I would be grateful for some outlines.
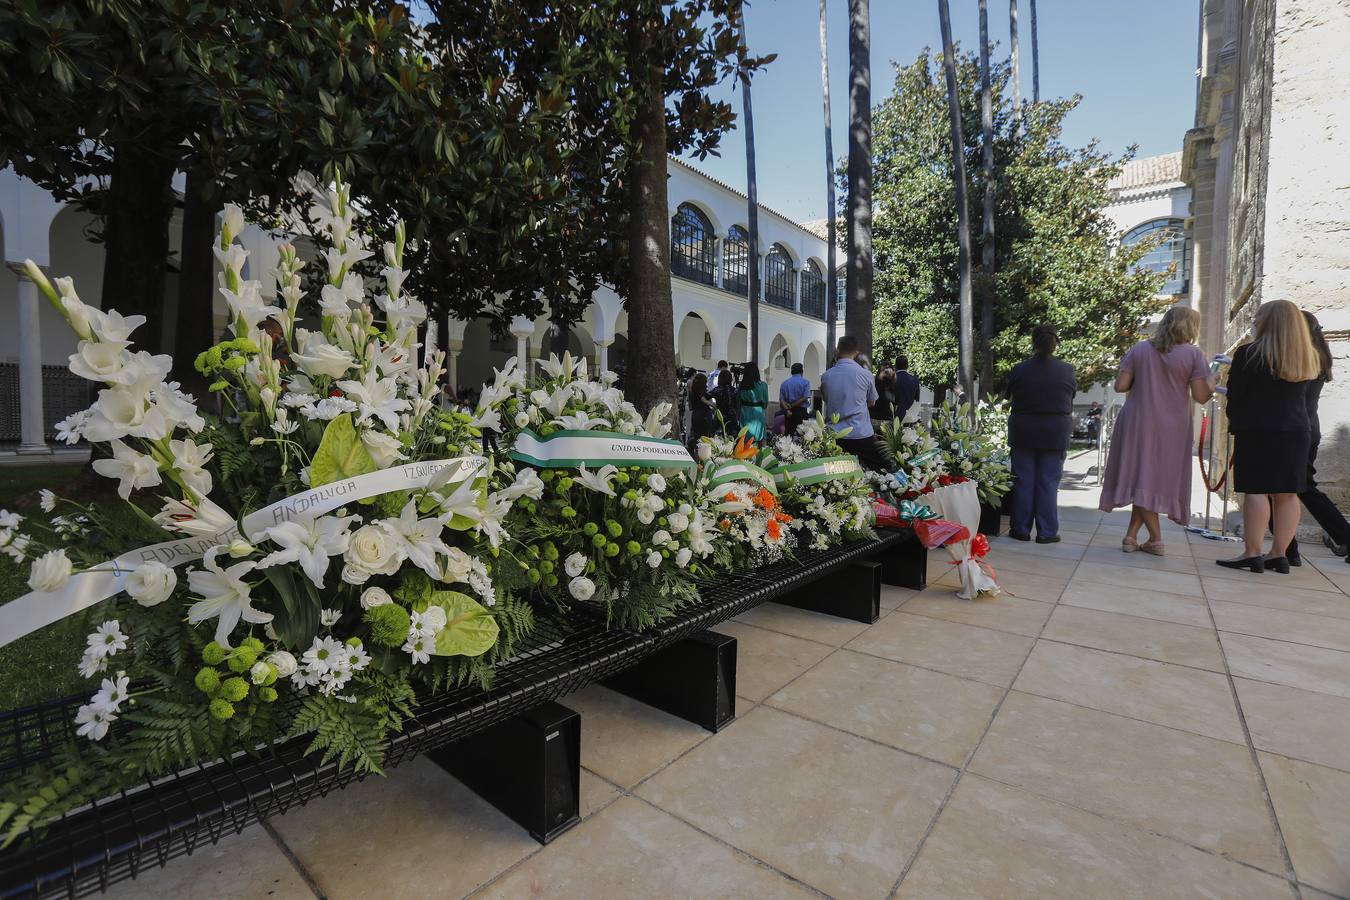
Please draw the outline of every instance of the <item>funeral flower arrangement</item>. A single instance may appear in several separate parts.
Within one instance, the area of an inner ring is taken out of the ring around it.
[[[846,540],[870,539],[875,537],[871,487],[856,459],[839,446],[837,438],[847,435],[834,431],[820,413],[814,418],[802,422],[795,435],[779,437],[773,445],[777,463],[776,475],[781,475],[780,493],[784,508],[793,518],[792,526],[797,533],[799,546],[822,550]]]
[[[949,399],[934,413],[930,428],[932,438],[942,452],[944,474],[953,479],[971,480],[977,482],[980,501],[996,507],[1012,486],[1010,451],[1007,439],[1008,405],[1006,401],[953,404]]]
[[[895,419],[881,425],[880,436],[899,465],[892,488],[894,499],[910,499],[937,486],[939,477],[945,474],[944,456],[938,443],[915,411],[903,419]]]

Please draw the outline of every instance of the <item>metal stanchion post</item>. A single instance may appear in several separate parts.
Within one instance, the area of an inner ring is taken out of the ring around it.
[[[1221,535],[1227,536],[1227,516],[1230,494],[1230,481],[1226,479],[1224,483],[1222,512]],[[1233,447],[1232,444],[1232,435],[1228,434],[1226,439],[1227,453],[1224,462],[1226,468],[1232,458]]]

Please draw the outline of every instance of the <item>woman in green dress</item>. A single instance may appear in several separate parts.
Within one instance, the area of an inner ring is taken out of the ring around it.
[[[738,398],[741,409],[740,419],[742,427],[747,431],[748,435],[758,443],[763,443],[766,435],[765,415],[768,402],[768,386],[760,377],[760,372],[757,365],[752,362],[746,364],[743,371]]]

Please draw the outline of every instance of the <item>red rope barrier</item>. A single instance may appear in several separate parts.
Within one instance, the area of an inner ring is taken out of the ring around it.
[[[1209,421],[1209,417],[1206,412],[1202,417],[1197,453],[1198,460],[1203,482],[1207,490],[1211,493],[1217,493],[1223,488],[1233,464],[1233,459],[1230,457],[1217,483],[1210,484],[1209,474],[1206,469],[1206,464],[1204,448]]]

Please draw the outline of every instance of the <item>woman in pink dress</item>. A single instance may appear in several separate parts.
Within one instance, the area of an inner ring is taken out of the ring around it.
[[[1192,438],[1191,402],[1205,403],[1213,394],[1216,377],[1210,374],[1204,353],[1193,343],[1199,333],[1200,317],[1194,309],[1174,306],[1166,313],[1152,338],[1135,344],[1122,359],[1114,387],[1117,392],[1128,395],[1114,427],[1099,506],[1105,512],[1128,504],[1132,507],[1131,518],[1121,545],[1124,552],[1143,551],[1161,556],[1164,552],[1159,517],[1161,513],[1180,525],[1189,524]],[[1147,528],[1148,540],[1140,545],[1137,539],[1141,527]]]

